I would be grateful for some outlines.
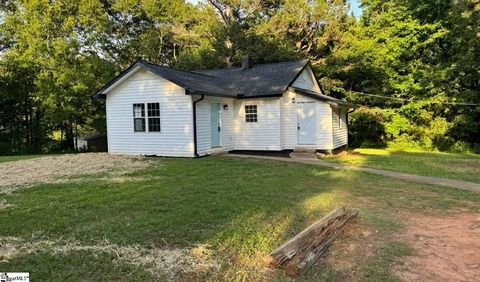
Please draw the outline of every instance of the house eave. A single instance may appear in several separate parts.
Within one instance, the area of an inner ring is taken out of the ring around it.
[[[91,96],[92,99],[97,100],[106,100],[106,94],[109,88],[113,86],[128,74],[132,71],[140,67],[140,63],[141,62],[137,61],[122,72],[113,79],[106,84],[100,89],[93,94]]]
[[[164,74],[159,73],[158,71],[151,67],[146,63],[142,61],[137,61],[122,72],[91,96],[92,99],[97,100],[106,100],[106,94],[112,89],[127,76],[132,72],[136,72],[142,68],[147,70],[158,76],[168,80],[177,85],[185,89],[187,93],[196,93],[195,89],[194,89],[175,79],[171,77]]]
[[[355,105],[349,102],[338,99],[319,93],[314,92],[307,90],[294,87],[289,87],[288,90],[289,90],[297,94],[298,94],[311,98],[322,101],[335,107],[344,108],[351,108],[355,107]]]
[[[247,99],[253,99],[270,98],[279,97],[283,96],[283,93],[285,92],[279,92],[277,93],[271,93],[263,95],[252,96],[248,96],[242,95],[243,94],[238,95],[238,99],[242,100]]]

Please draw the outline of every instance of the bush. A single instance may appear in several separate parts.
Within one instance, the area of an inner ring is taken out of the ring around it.
[[[379,109],[374,109],[360,108],[349,115],[349,135],[350,145],[354,147],[360,147],[364,146],[373,147],[386,147],[385,138],[385,128],[384,124],[386,121],[386,117],[383,111]]]
[[[402,149],[408,148],[429,149],[436,149],[444,151],[468,151],[470,148],[470,143],[457,139],[458,135],[452,134],[455,124],[459,120],[449,121],[443,117],[435,116],[429,109],[427,104],[409,104],[397,109],[386,109],[361,107],[349,115],[349,131],[350,145],[353,147],[390,147]]]

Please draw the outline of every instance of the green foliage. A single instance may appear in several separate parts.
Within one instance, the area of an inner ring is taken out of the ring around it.
[[[465,151],[471,148],[469,144],[462,141],[456,140],[448,135],[455,126],[455,122],[450,122],[445,118],[440,116],[436,116],[431,112],[432,105],[425,103],[413,103],[394,109],[382,109],[377,107],[373,108],[362,107],[350,114],[349,123],[350,144],[354,147],[381,147],[404,148],[417,148],[436,149],[454,151]]]
[[[341,93],[354,102],[369,107],[377,107],[384,110],[387,121],[381,121],[385,129],[385,141],[396,146],[417,147],[458,150],[466,144],[478,144],[480,137],[480,106],[462,104],[462,102],[480,104],[480,36],[478,23],[480,19],[480,2],[476,0],[446,1],[436,1],[364,0],[363,5],[363,14],[361,20],[344,35],[320,70],[334,81],[341,81],[344,85],[334,87],[334,92]],[[375,138],[369,137],[363,142],[378,143]],[[355,132],[352,132],[354,139],[358,139]],[[364,93],[378,95],[372,97]]]
[[[350,145],[356,147],[382,147],[386,146],[386,131],[384,123],[387,119],[387,117],[381,109],[376,109],[358,108],[356,111],[349,115],[349,137]]]
[[[348,14],[347,2],[343,0],[280,0],[270,1],[206,0],[195,5],[183,0],[108,0],[103,1],[85,0],[11,0],[0,3],[0,154],[51,150],[55,148],[72,150],[75,136],[105,131],[103,104],[90,101],[90,95],[136,60],[143,59],[155,63],[189,70],[239,65],[242,55],[249,55],[254,64],[308,58],[319,76],[326,94],[346,98],[359,105],[372,108],[372,114],[352,115],[351,127],[353,144],[372,143],[390,143],[446,149],[476,145],[480,139],[480,107],[450,104],[457,102],[480,103],[480,0],[438,1],[418,0],[363,0],[363,16],[358,20]],[[61,132],[60,145],[50,138],[53,132]],[[374,122],[368,132],[362,132],[368,121]]]

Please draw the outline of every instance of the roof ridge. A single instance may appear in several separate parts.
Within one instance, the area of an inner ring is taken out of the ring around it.
[[[260,66],[272,65],[283,64],[294,63],[301,62],[305,61],[306,64],[309,60],[310,59],[299,59],[297,60],[285,61],[266,63],[260,64],[256,64],[252,65],[249,69]],[[194,70],[195,73],[207,71],[229,70],[242,70],[242,68],[240,67],[224,67],[226,68],[222,68],[204,69]]]
[[[299,60],[282,61],[278,62],[266,63],[261,64],[253,65],[254,67],[257,66],[271,65],[278,64],[283,64],[294,63],[301,62],[305,61],[305,64],[308,60],[309,62],[309,59],[297,59]]]
[[[175,68],[168,67],[155,64],[145,61],[140,61],[141,63],[156,67],[162,68],[166,69],[171,70],[188,73],[196,75],[204,76],[206,77],[218,79],[218,77],[213,76],[205,74],[195,72],[191,71],[183,70]]]
[[[238,70],[242,68],[240,67],[226,67],[222,68],[218,68],[204,69],[194,70],[195,73],[200,72],[206,71],[210,71],[227,70]]]

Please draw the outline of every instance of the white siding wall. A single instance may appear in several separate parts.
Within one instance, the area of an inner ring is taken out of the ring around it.
[[[226,99],[211,97],[205,97],[205,99],[197,103],[197,145],[199,155],[205,155],[213,152],[234,150],[234,135],[233,131],[234,121],[234,110],[233,99]],[[221,107],[221,148],[211,149],[211,103],[220,103]],[[228,109],[224,110],[223,105],[228,105]],[[195,96],[195,100],[199,99]]]
[[[340,147],[347,144],[348,142],[348,135],[346,115],[346,109],[342,109],[334,108],[332,110],[332,115],[333,137],[333,149]],[[339,117],[339,113],[341,113],[340,118]]]
[[[191,96],[185,95],[184,89],[145,70],[140,70],[107,94],[106,105],[108,141],[109,153],[134,154],[153,154],[165,156],[193,157],[193,137],[192,100]],[[133,123],[133,103],[147,103],[150,102],[160,102],[161,132],[134,132]]]
[[[316,130],[316,149],[323,150],[328,150],[332,149],[332,120],[331,118],[332,114],[330,105],[326,103],[289,91],[284,94],[282,101],[282,109],[283,115],[282,124],[284,135],[282,147],[283,149],[290,150],[300,147],[297,142],[297,102],[316,102],[316,117],[317,121]],[[292,98],[295,98],[295,103],[292,103]]]
[[[302,72],[292,85],[294,87],[312,91],[321,93],[318,83],[317,83],[312,71],[310,67],[308,65]]]
[[[236,100],[234,103],[234,130],[235,150],[281,150],[281,121],[280,98],[273,98],[269,99]],[[258,118],[258,122],[251,122],[247,123],[245,120],[245,105],[257,105]]]

